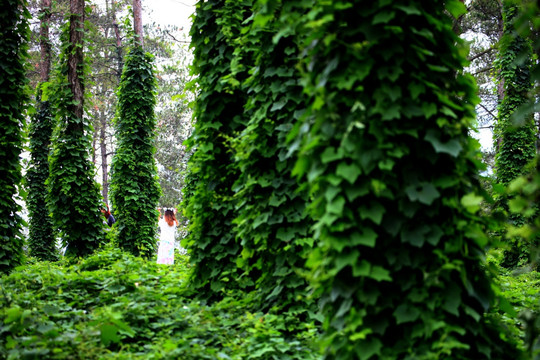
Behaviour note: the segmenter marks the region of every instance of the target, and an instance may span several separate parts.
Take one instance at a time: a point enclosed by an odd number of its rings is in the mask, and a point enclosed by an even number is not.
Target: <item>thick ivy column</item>
[[[29,36],[28,19],[30,15],[26,8],[26,1],[16,0],[1,0],[0,5],[0,19],[2,35],[0,39],[0,99],[2,105],[0,109],[0,206],[2,215],[0,221],[0,271],[5,273],[22,263],[24,255],[21,229],[22,219],[17,213],[22,207],[14,200],[21,182],[21,167],[20,158],[23,142],[21,130],[24,124],[25,103],[28,99],[25,93],[26,75],[24,66],[27,56],[27,41]]]
[[[267,309],[276,306],[283,310],[288,309],[298,313],[308,311],[306,303],[307,283],[300,273],[304,267],[305,259],[313,244],[310,232],[312,221],[305,210],[308,194],[305,187],[299,190],[295,179],[291,174],[296,158],[294,149],[287,141],[287,135],[301,115],[305,102],[298,69],[299,49],[294,27],[301,15],[296,9],[296,2],[277,2],[272,7],[262,3],[255,7],[255,16],[247,23],[235,52],[235,58],[240,64],[249,66],[250,75],[242,84],[243,91],[249,96],[245,109],[249,122],[233,144],[241,174],[234,186],[238,215],[234,222],[237,226],[237,237],[242,246],[242,254],[237,264],[246,270],[246,276],[256,283],[259,294],[259,309]],[[277,36],[282,29],[288,30]]]
[[[480,198],[473,193],[480,188],[476,180],[479,169],[478,144],[468,136],[477,98],[473,79],[462,74],[466,52],[461,40],[452,32],[452,20],[446,10],[456,17],[466,10],[460,1],[403,1],[344,1],[318,2],[304,18],[305,45],[304,82],[311,99],[305,119],[290,135],[302,137],[304,143],[294,172],[307,182],[313,195],[310,208],[316,221],[314,234],[318,247],[309,256],[313,285],[320,294],[325,319],[323,348],[328,359],[486,359],[517,358],[517,351],[502,340],[499,332],[486,324],[483,316],[494,300],[491,284],[482,267],[481,260],[487,242],[480,217],[475,213]]]
[[[56,239],[53,229],[53,225],[46,202],[47,190],[46,181],[49,175],[49,163],[48,158],[51,147],[51,139],[54,121],[51,111],[50,102],[41,101],[42,85],[50,80],[51,56],[51,45],[49,37],[49,26],[51,15],[51,0],[45,0],[41,2],[40,19],[40,38],[39,36],[41,58],[40,67],[40,83],[37,93],[37,112],[33,117],[29,128],[30,147],[30,157],[29,166],[25,178],[28,188],[27,205],[30,217],[28,243],[29,253],[38,259],[53,261],[58,260],[58,251],[56,247]]]
[[[118,236],[117,240],[120,247],[137,256],[149,257],[153,256],[156,244],[157,218],[157,208],[161,190],[159,186],[156,162],[154,158],[155,149],[154,138],[154,130],[157,122],[154,115],[156,79],[153,70],[153,55],[144,52],[142,46],[134,44],[126,58],[118,93],[118,111],[115,123],[117,147],[111,166],[111,198],[117,220]]]
[[[235,39],[239,37],[243,21],[250,16],[251,0],[212,0],[198,3],[191,31],[192,46],[194,50],[193,74],[197,76],[198,95],[194,105],[194,116],[196,120],[193,133],[187,142],[189,151],[194,151],[188,163],[189,174],[186,182],[190,184],[185,203],[185,213],[190,222],[189,234],[186,243],[190,251],[190,259],[195,266],[190,280],[192,288],[200,297],[219,298],[222,290],[251,287],[252,284],[242,282],[236,262],[241,252],[241,247],[235,239],[234,227],[232,221],[236,216],[232,186],[239,175],[239,170],[234,161],[229,139],[239,134],[245,126],[244,113],[245,96],[239,87],[241,77],[246,75],[236,74],[236,78],[230,78]]]
[[[51,139],[54,121],[51,111],[50,102],[38,101],[37,105],[38,109],[32,120],[29,133],[30,137],[30,150],[31,154],[30,165],[25,177],[28,188],[28,193],[27,204],[30,217],[28,242],[30,255],[42,260],[54,261],[58,260],[58,251],[56,247],[56,239],[53,229],[53,225],[47,205],[47,189],[46,182],[49,175],[49,163],[48,158],[51,147]]]
[[[70,21],[64,28],[61,36],[62,48],[57,68],[53,75],[52,85],[44,94],[44,101],[49,99],[54,108],[55,124],[52,139],[52,150],[49,160],[49,170],[47,203],[52,214],[54,226],[59,229],[63,244],[66,248],[66,255],[78,257],[90,255],[104,242],[104,221],[99,209],[102,203],[99,186],[95,180],[96,169],[90,158],[92,129],[88,118],[84,117],[84,83],[86,67],[83,59],[84,7],[81,3],[77,9],[71,9]]]
[[[533,115],[527,115],[518,124],[514,123],[513,113],[529,100],[529,93],[532,88],[530,72],[532,53],[532,48],[526,39],[517,33],[514,27],[514,20],[518,12],[518,8],[513,1],[504,1],[503,8],[504,34],[501,43],[498,58],[495,64],[499,71],[500,76],[499,80],[504,88],[504,97],[498,109],[498,117],[494,132],[494,138],[496,151],[495,166],[496,181],[501,184],[506,185],[519,176],[524,174],[526,165],[535,157],[537,137]],[[510,241],[510,248],[506,250],[502,266],[513,267],[517,265],[520,259],[527,261],[529,244],[519,244],[517,239],[513,237]],[[525,221],[524,217],[519,215],[512,215],[511,220],[514,225],[523,225]],[[507,207],[505,198],[503,199],[504,207]]]

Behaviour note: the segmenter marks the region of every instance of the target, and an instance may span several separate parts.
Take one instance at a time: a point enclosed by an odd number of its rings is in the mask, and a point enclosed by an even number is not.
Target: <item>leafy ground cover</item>
[[[495,249],[488,252],[487,261],[490,266],[494,266],[498,273],[497,282],[501,290],[501,294],[508,302],[512,306],[504,311],[495,308],[491,316],[499,317],[509,330],[509,333],[526,352],[531,355],[531,359],[540,359],[540,273],[531,266],[527,265],[513,270],[509,270],[499,266],[504,257],[504,253],[502,249]]]
[[[187,256],[178,254],[175,265],[170,267],[143,260],[114,249],[107,249],[71,265],[64,260],[57,263],[37,262],[17,268],[9,275],[0,278],[0,358],[13,359],[251,359],[319,359],[316,330],[313,324],[305,324],[278,314],[250,312],[250,295],[239,299],[227,297],[220,302],[209,305],[190,299],[185,285],[190,271]]]

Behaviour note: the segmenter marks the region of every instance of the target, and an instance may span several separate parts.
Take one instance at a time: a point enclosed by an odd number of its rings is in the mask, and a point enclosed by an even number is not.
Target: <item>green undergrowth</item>
[[[531,355],[531,359],[540,360],[540,273],[536,271],[530,266],[525,266],[513,270],[509,270],[499,266],[504,257],[504,251],[501,249],[494,249],[489,252],[487,258],[487,262],[491,265],[496,267],[498,271],[497,281],[504,299],[507,299],[511,307],[503,311],[495,308],[491,316],[499,317],[509,330],[509,333],[526,352]]]
[[[158,265],[116,250],[106,250],[73,264],[62,261],[57,263],[37,262],[16,268],[11,274],[0,279],[0,358],[11,359],[262,359],[320,359],[315,349],[316,331],[313,325],[296,322],[282,315],[250,311],[250,295],[238,299],[227,297],[219,302],[209,305],[191,299],[185,286],[190,269],[187,256],[177,254],[174,266]]]

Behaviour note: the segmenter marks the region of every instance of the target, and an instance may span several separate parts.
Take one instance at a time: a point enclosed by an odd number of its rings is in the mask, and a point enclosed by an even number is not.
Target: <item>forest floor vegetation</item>
[[[248,295],[237,299],[232,296],[210,306],[187,296],[186,285],[190,268],[187,255],[176,254],[175,266],[160,265],[127,254],[115,249],[108,249],[71,264],[65,259],[57,263],[33,262],[15,269],[11,274],[0,279],[0,358],[9,359],[243,359],[319,359],[316,343],[316,328],[311,324],[296,324],[291,332],[291,320],[277,314],[251,312]]]

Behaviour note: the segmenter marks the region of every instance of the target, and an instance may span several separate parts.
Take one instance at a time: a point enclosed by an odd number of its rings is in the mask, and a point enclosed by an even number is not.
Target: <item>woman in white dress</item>
[[[160,214],[160,218],[158,223],[160,228],[160,241],[158,249],[157,260],[157,264],[167,264],[172,265],[174,261],[175,233],[178,222],[175,216],[176,212],[176,209],[173,210],[167,209],[162,219],[161,214],[161,208],[158,208]]]

